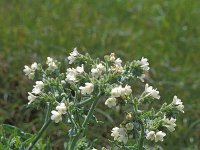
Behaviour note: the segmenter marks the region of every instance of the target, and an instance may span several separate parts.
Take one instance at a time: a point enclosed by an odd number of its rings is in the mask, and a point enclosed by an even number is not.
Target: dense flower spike
[[[122,121],[119,125],[111,130],[111,136],[114,140],[110,140],[110,144],[107,148],[103,147],[102,150],[115,149],[115,148],[128,150],[137,148],[142,150],[144,146],[144,139],[156,142],[163,141],[166,134],[164,131],[175,132],[177,114],[180,112],[184,112],[184,106],[182,101],[175,95],[171,104],[164,103],[160,109],[160,110],[149,109],[149,104],[153,102],[152,99],[160,99],[159,91],[155,88],[155,89],[147,83],[143,86],[139,86],[133,81],[140,79],[143,83],[149,69],[149,64],[148,59],[143,57],[139,60],[125,63],[113,53],[104,57],[104,60],[96,59],[91,58],[89,54],[83,55],[78,52],[76,47],[67,58],[69,61],[65,72],[61,72],[61,63],[51,57],[47,57],[45,70],[41,64],[34,63],[30,66],[25,66],[24,71],[26,76],[30,79],[34,79],[35,83],[33,87],[32,92],[28,92],[28,107],[43,107],[47,108],[46,123],[53,122],[58,123],[62,121],[70,128],[68,136],[67,149],[73,150],[80,146],[83,149],[89,149],[97,150],[93,147],[101,147],[86,141],[87,137],[85,137],[83,141],[83,135],[87,135],[86,132],[91,120],[95,119],[98,124],[95,112],[97,105],[104,101],[106,108],[116,108],[109,111],[115,111],[115,116],[124,115],[124,118],[113,118],[108,114],[100,110],[96,112],[100,112],[106,116],[113,124],[115,119]],[[143,91],[135,89],[137,87],[144,87]],[[87,145],[87,147],[82,147],[83,145]]]

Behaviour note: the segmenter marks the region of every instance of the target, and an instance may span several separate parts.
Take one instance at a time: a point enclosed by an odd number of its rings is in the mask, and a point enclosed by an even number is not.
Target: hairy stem
[[[48,122],[43,123],[45,124],[43,125],[35,139],[33,141],[28,149],[29,150],[31,150],[40,138],[41,137],[43,133],[47,128],[51,122],[51,121],[50,117],[47,121]]]
[[[87,115],[87,116],[84,121],[82,125],[82,129],[85,129],[90,119],[94,112],[94,110],[96,106],[100,96],[100,94],[98,94],[98,95],[94,101],[93,102]],[[77,142],[80,137],[81,131],[79,131],[73,139],[70,146],[69,150],[74,150],[75,147]]]
[[[143,122],[140,122],[141,127],[141,131],[139,141],[139,150],[142,150],[143,149],[144,137],[144,127]]]

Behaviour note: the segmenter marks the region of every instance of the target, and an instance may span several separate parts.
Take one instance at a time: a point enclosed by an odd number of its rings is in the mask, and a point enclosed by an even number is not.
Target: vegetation
[[[185,111],[184,118],[177,120],[178,127],[176,133],[167,137],[165,142],[162,146],[166,149],[199,149],[200,129],[199,124],[200,106],[199,102],[200,92],[200,69],[199,65],[200,53],[200,18],[200,1],[194,0],[174,0],[170,1],[152,0],[147,1],[143,0],[132,0],[128,1],[120,0],[104,0],[98,1],[87,0],[83,1],[79,0],[75,1],[68,0],[64,1],[58,0],[42,0],[26,1],[18,0],[14,1],[0,0],[0,7],[0,86],[0,123],[9,124],[19,127],[20,129],[29,133],[36,133],[40,128],[43,117],[34,109],[29,109],[26,107],[27,101],[27,92],[31,90],[31,82],[27,80],[22,71],[25,65],[37,61],[41,62],[46,59],[47,55],[63,61],[68,55],[72,48],[77,47],[79,51],[83,53],[87,52],[94,56],[98,56],[102,57],[106,54],[114,52],[124,60],[129,60],[138,59],[143,56],[149,59],[151,70],[148,80],[151,84],[158,88],[163,98],[162,102],[166,101],[171,103],[171,98],[175,93],[183,100],[185,107]],[[62,132],[65,127],[61,125],[55,128],[55,125],[51,125],[51,135],[55,135],[50,140],[55,149],[64,147],[60,143],[65,140],[65,133]],[[108,132],[106,127],[103,132],[99,132],[91,128],[91,130],[99,134],[97,138]],[[97,129],[102,130],[100,124]]]

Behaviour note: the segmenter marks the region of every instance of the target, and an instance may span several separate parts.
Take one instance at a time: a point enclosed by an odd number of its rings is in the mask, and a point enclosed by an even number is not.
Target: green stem
[[[40,130],[38,134],[34,140],[31,144],[29,148],[27,149],[30,150],[31,150],[40,138],[41,137],[43,133],[47,128],[51,122],[51,119],[48,119],[46,123],[45,121],[45,123]]]
[[[94,110],[96,106],[100,96],[100,94],[98,94],[98,95],[94,101],[93,102],[87,115],[87,116],[82,125],[82,129],[86,129],[85,128],[87,125],[90,119],[94,112]],[[80,129],[79,131],[73,139],[70,146],[69,150],[74,150],[76,144],[80,136],[81,132]]]
[[[139,142],[139,150],[142,150],[143,149],[144,137],[144,126],[142,122],[140,122],[141,128],[141,132]]]
[[[94,99],[90,98],[86,100],[79,103],[74,106],[78,106],[76,107],[80,106],[84,106],[83,105],[88,103],[92,101]]]

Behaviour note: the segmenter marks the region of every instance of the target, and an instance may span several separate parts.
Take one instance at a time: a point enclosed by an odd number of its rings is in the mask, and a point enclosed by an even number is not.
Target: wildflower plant
[[[144,84],[146,74],[150,69],[147,57],[140,60],[124,63],[120,58],[116,58],[114,53],[105,56],[104,60],[94,59],[88,54],[82,55],[75,48],[67,58],[66,70],[62,73],[61,63],[54,59],[47,56],[46,66],[44,67],[40,64],[34,63],[30,66],[25,66],[24,72],[28,78],[35,81],[32,91],[28,92],[28,107],[35,107],[46,106],[47,108],[45,122],[41,129],[28,148],[29,150],[33,148],[41,137],[42,133],[46,130],[50,123],[59,124],[61,122],[70,126],[67,142],[66,149],[70,150],[81,149],[91,149],[95,150],[96,148],[104,150],[109,149],[124,149],[129,150],[136,149],[140,150],[148,148],[148,141],[159,142],[163,142],[168,132],[174,132],[176,125],[176,118],[178,113],[183,111],[184,106],[180,99],[176,96],[173,97],[173,101],[169,104],[165,103],[157,110],[153,108],[145,107],[147,103],[151,103],[154,101],[160,101],[161,97],[159,91],[151,86],[147,83]],[[86,133],[91,121],[94,117],[94,113],[99,103],[103,103],[105,106],[105,111],[109,109],[116,110],[123,107],[124,113],[120,113],[124,119],[121,123],[113,127],[110,132],[110,137],[108,140],[107,144],[100,147],[87,140]],[[137,80],[141,82],[144,88],[144,90],[139,94],[133,94],[135,90],[131,84],[137,81]]]

